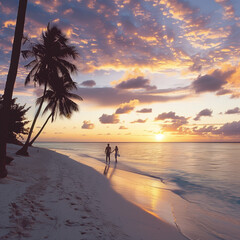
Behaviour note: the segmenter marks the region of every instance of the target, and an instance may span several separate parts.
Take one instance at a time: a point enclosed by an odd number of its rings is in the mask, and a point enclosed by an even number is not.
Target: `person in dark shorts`
[[[106,164],[109,163],[110,165],[110,159],[111,149],[110,144],[107,144],[107,146],[105,150],[106,158]]]

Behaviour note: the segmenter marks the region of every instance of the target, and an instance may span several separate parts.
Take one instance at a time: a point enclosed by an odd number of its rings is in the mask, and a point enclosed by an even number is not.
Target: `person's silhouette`
[[[115,153],[115,162],[117,162],[117,158],[119,155],[119,150],[117,146],[116,145],[114,150],[113,150]]]
[[[105,150],[106,158],[106,164],[109,163],[110,165],[110,159],[111,149],[110,144],[107,144],[107,146]]]

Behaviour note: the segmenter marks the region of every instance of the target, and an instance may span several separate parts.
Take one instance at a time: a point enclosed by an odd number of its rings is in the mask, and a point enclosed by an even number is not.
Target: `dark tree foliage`
[[[8,131],[8,122],[10,110],[13,91],[14,86],[17,74],[18,67],[22,41],[23,35],[24,26],[26,10],[27,6],[27,0],[19,0],[17,18],[14,36],[12,48],[12,52],[11,57],[9,69],[5,85],[4,92],[4,101],[2,111],[2,121],[0,127],[0,178],[3,178],[7,176],[7,171],[5,166],[6,164],[6,146]]]
[[[76,83],[74,82],[71,83],[67,81],[65,81],[64,77],[61,77],[56,85],[47,90],[44,96],[38,98],[37,100],[37,104],[41,104],[43,97],[47,103],[47,104],[44,111],[43,110],[43,114],[50,110],[50,114],[46,120],[44,124],[36,136],[30,141],[29,145],[31,146],[41,133],[50,118],[52,118],[52,123],[56,118],[57,116],[69,118],[71,117],[74,111],[78,111],[78,105],[70,99],[74,99],[81,100],[82,102],[82,98],[78,95],[70,92],[72,91],[70,90],[77,89]]]
[[[22,51],[22,54],[25,59],[30,59],[30,62],[24,67],[31,69],[25,80],[25,85],[32,81],[40,86],[43,85],[44,87],[43,98],[42,98],[37,111],[31,125],[27,139],[23,147],[19,150],[17,152],[18,155],[28,156],[28,148],[33,131],[38,117],[40,113],[45,99],[45,95],[48,87],[55,87],[58,83],[59,79],[64,78],[64,80],[70,84],[74,84],[70,74],[77,71],[77,68],[75,64],[71,63],[71,60],[75,60],[78,55],[77,51],[73,45],[69,44],[69,40],[62,32],[58,27],[48,24],[47,29],[42,35],[40,41],[29,45],[29,49]]]
[[[25,126],[30,122],[28,121],[27,121],[25,116],[26,112],[31,108],[25,108],[25,104],[21,106],[20,104],[16,103],[16,98],[13,98],[11,102],[11,106],[8,121],[8,131],[7,142],[11,143],[15,143],[19,144],[21,142],[18,140],[23,139],[23,136],[21,135],[25,135],[28,134],[28,130],[30,130]],[[0,95],[0,125],[1,123],[3,114],[2,113],[3,99]]]

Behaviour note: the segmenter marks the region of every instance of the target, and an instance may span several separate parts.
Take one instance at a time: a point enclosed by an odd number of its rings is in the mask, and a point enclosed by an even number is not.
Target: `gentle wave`
[[[129,166],[126,164],[119,162],[118,165],[118,169],[141,175],[152,178],[160,180],[161,182],[166,184],[166,189],[167,189],[173,192],[188,201],[190,201],[189,197],[193,194],[195,193],[202,194],[206,194],[214,198],[220,199],[223,201],[228,202],[232,204],[236,204],[240,205],[240,197],[235,196],[229,191],[218,190],[214,188],[203,185],[197,184],[189,181],[184,177],[180,175],[176,176],[176,174],[172,174],[166,175],[166,180],[162,177],[156,176]],[[97,157],[93,155],[78,153],[78,156],[86,158],[89,158],[105,163],[105,159],[104,161],[103,158]],[[167,185],[171,183],[173,183],[181,189],[170,189]],[[188,176],[189,179],[192,176]]]

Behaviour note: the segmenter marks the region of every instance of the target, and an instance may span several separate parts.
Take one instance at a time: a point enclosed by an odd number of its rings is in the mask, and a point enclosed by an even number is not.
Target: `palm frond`
[[[44,109],[43,114],[51,110],[52,121],[54,121],[57,116],[70,117],[74,111],[78,111],[78,105],[70,99],[83,100],[80,96],[70,91],[77,89],[77,85],[73,80],[70,74],[77,72],[77,66],[68,59],[76,59],[79,55],[75,46],[69,44],[68,38],[66,37],[58,27],[49,23],[46,31],[42,32],[41,39],[36,43],[31,45],[31,47],[27,50],[22,51],[22,54],[25,59],[34,58],[24,67],[31,69],[25,80],[25,85],[32,81],[40,85],[44,84],[48,88],[46,91],[44,96],[37,98],[36,103],[38,105],[44,101],[46,105]]]
[[[37,60],[36,59],[33,60],[24,66],[25,68],[29,68],[32,67],[32,66],[35,67],[37,65]],[[35,65],[34,64],[35,64]],[[34,65],[34,66],[33,65]]]
[[[40,96],[42,97],[37,98],[36,103],[36,105],[39,105],[41,102],[44,96]]]
[[[82,101],[83,101],[82,97],[79,96],[79,95],[72,93],[67,93],[66,96],[70,98],[76,99]]]
[[[26,59],[30,57],[35,57],[34,52],[33,54],[32,50],[22,50],[21,52],[24,59]]]
[[[66,60],[59,58],[58,57],[58,62],[60,62],[62,66],[68,69],[68,72],[69,70],[72,74],[73,73],[77,71],[77,66],[74,64],[73,64],[70,62]]]
[[[61,58],[68,58],[70,57],[74,59],[75,60],[79,55],[79,54],[74,46],[70,45],[64,47],[60,50],[62,51],[59,51],[58,57]]]

